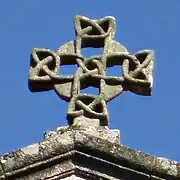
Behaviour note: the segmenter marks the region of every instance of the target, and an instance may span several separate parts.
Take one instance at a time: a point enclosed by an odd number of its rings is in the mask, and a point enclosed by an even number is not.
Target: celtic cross
[[[137,94],[147,96],[151,95],[153,82],[152,72],[153,70],[153,62],[154,54],[152,50],[143,50],[133,55],[129,53],[125,47],[113,39],[115,34],[116,24],[114,17],[109,16],[99,20],[90,19],[83,16],[75,16],[75,23],[76,40],[68,42],[61,46],[56,52],[48,49],[35,48],[32,50],[29,77],[29,88],[32,92],[45,91],[54,89],[60,98],[69,102],[69,105],[67,115],[67,119],[70,125],[72,125],[77,122],[93,124],[100,126],[108,126],[109,121],[108,116],[107,103],[111,100],[119,95],[124,91],[130,91]],[[82,49],[87,47],[98,48],[103,48],[103,53],[89,58],[84,57],[81,52]],[[65,76],[61,75],[61,66],[65,66],[68,65],[77,65],[77,70],[75,74],[71,76]],[[122,76],[107,76],[106,73],[107,69],[113,66],[119,66],[122,70]],[[81,90],[89,87],[91,86],[99,89],[99,95],[83,94]]]

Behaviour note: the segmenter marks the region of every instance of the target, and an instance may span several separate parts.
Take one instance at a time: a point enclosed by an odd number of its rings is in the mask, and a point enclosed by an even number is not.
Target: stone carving
[[[74,124],[79,118],[86,123],[89,122],[93,124],[93,121],[97,123],[101,126],[108,126],[108,116],[107,103],[111,100],[119,95],[124,91],[128,90],[134,93],[147,96],[151,95],[153,82],[152,72],[153,70],[153,62],[154,54],[152,50],[144,50],[139,52],[134,55],[130,54],[125,47],[113,39],[116,31],[116,23],[114,18],[109,16],[99,20],[90,19],[83,16],[75,16],[75,24],[76,40],[68,42],[60,47],[56,52],[48,49],[34,48],[32,51],[29,78],[29,88],[32,92],[45,91],[54,89],[60,98],[69,102],[69,106],[67,114],[67,118],[70,125]],[[99,48],[103,47],[103,54],[94,56],[89,58],[84,57],[81,53],[82,48],[87,48],[85,47]],[[66,65],[77,65],[77,70],[75,74],[71,76],[65,76],[61,75],[61,67]],[[122,76],[106,76],[106,70],[113,66],[119,66],[122,70]],[[86,88],[90,86],[100,89],[98,95],[85,94],[81,93],[81,90]]]

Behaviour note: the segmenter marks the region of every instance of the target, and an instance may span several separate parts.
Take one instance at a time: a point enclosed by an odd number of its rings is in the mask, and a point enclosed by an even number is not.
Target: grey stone
[[[71,158],[70,160],[59,162],[59,164],[53,165],[49,165],[51,166],[44,168],[46,169],[40,169],[37,171],[35,171],[29,175],[28,175],[21,177],[20,177],[16,179],[21,180],[28,179],[26,180],[31,180],[48,179],[46,178],[51,179],[58,179],[56,178],[65,179],[63,178],[69,175],[68,171],[69,172],[73,173],[73,169],[75,169],[75,165],[73,164]]]
[[[54,89],[60,98],[69,102],[69,106],[67,114],[69,125],[78,126],[109,126],[109,117],[107,107],[107,103],[125,91],[130,91],[134,93],[147,96],[151,95],[153,83],[153,78],[152,74],[153,70],[154,52],[151,50],[146,50],[140,51],[134,55],[130,54],[124,46],[113,39],[116,31],[116,23],[114,17],[108,16],[98,20],[90,19],[83,16],[76,16],[74,25],[76,34],[76,40],[68,42],[60,47],[56,52],[48,49],[34,48],[32,52],[29,76],[29,89],[34,92],[39,91],[44,91]],[[85,47],[99,48],[103,48],[103,54],[93,56],[89,58],[84,57],[81,52]],[[61,75],[61,66],[65,66],[70,64],[78,66],[76,73],[73,75],[65,76]],[[118,76],[106,76],[106,70],[113,66],[119,66],[122,70],[123,74]],[[98,95],[85,94],[80,91],[89,87],[90,86],[100,89]]]
[[[45,136],[45,139],[41,142],[29,146],[8,154],[1,156],[1,162],[5,177],[9,179],[29,180],[48,179],[63,179],[72,177],[84,179],[105,179],[114,180],[119,179],[130,180],[134,179],[143,180],[148,180],[150,179],[154,180],[162,179],[175,180],[180,179],[179,167],[179,163],[163,158],[157,157],[120,145],[118,141],[119,132],[115,130],[109,130],[108,128],[96,127],[83,127],[59,127],[55,132],[51,131],[52,136]]]
[[[46,159],[48,158],[52,158],[60,154],[62,154],[69,151],[73,149],[73,143],[72,133],[69,131],[68,131],[60,136],[56,136],[53,138],[46,140],[46,139],[38,144],[32,145],[25,148],[23,148],[15,152],[8,153],[1,157],[1,162],[3,167],[6,174],[11,174],[11,172],[18,170],[16,169],[21,169],[31,164],[33,164]]]
[[[3,174],[1,177],[0,175],[0,180],[5,180],[5,176]]]
[[[155,176],[151,176],[150,179],[151,180],[166,180],[164,178],[160,178]]]
[[[169,178],[172,176],[176,177],[179,176],[178,162],[174,161],[169,161],[167,158],[159,157],[156,160],[156,162],[154,166],[154,171],[158,172],[158,174],[164,174],[162,173],[166,172],[166,177],[169,176]]]
[[[62,180],[84,180],[84,178],[77,177],[76,175],[73,175],[69,177],[62,178]]]
[[[147,96],[151,95],[153,83],[153,79],[152,74],[153,70],[154,52],[151,50],[143,50],[132,56],[124,46],[113,39],[116,31],[116,23],[114,18],[109,16],[98,20],[93,20],[83,16],[75,16],[75,24],[76,40],[68,42],[60,47],[57,52],[47,49],[34,48],[31,56],[31,60],[29,78],[29,87],[31,91],[44,91],[54,89],[60,98],[69,102],[69,106],[67,114],[67,118],[70,126],[59,127],[54,131],[47,131],[44,135],[44,140],[40,142],[0,156],[0,179],[33,180],[45,179],[54,180],[60,179],[69,180],[74,179],[85,180],[130,180],[134,179],[143,180],[176,180],[180,179],[180,163],[163,158],[157,157],[120,145],[120,131],[109,129],[107,103],[123,92],[128,90],[134,93]],[[94,56],[88,59],[82,55],[81,50],[86,47],[103,48],[103,54]],[[73,65],[78,65],[75,75],[67,76],[63,76],[59,74],[61,66],[70,64]],[[106,69],[113,66],[120,66],[123,72],[122,76],[106,76]],[[81,90],[91,86],[99,89],[99,95],[82,94]]]
[[[88,127],[84,127],[84,128],[80,126],[80,127],[77,132],[76,130],[75,136],[75,140],[81,141],[81,139],[83,143],[83,137],[84,133],[86,137],[86,135],[93,137],[96,137],[106,140],[110,141],[112,143],[119,144],[120,142],[120,131],[115,129],[115,130],[110,129],[106,129],[102,127],[94,127],[92,126]]]
[[[2,164],[0,162],[0,180],[4,180],[5,178],[5,176]]]

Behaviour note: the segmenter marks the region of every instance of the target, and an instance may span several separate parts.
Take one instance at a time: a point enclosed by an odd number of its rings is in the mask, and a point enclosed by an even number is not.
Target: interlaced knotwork
[[[44,49],[34,48],[32,52],[29,79],[29,87],[31,91],[42,91],[54,89],[61,98],[69,102],[69,106],[67,116],[69,124],[73,124],[76,118],[83,117],[86,119],[99,119],[99,125],[108,126],[108,117],[107,102],[108,102],[123,92],[128,90],[137,94],[150,96],[151,94],[153,81],[152,75],[154,54],[152,50],[144,50],[139,52],[134,55],[129,54],[125,47],[119,43],[113,40],[116,28],[115,19],[112,17],[108,17],[98,20],[92,20],[82,16],[76,16],[75,21],[76,40],[68,42],[59,48],[57,52],[52,51],[48,49]],[[84,57],[81,53],[81,48],[91,47],[96,48],[103,47],[103,54],[94,56],[89,58]],[[65,76],[61,75],[61,66],[70,65],[77,65],[77,70],[75,74],[71,76]],[[119,66],[122,70],[122,76],[107,76],[106,73],[107,69],[113,66]],[[99,89],[99,94],[97,95],[85,94],[81,93],[81,90],[89,87],[92,86]]]

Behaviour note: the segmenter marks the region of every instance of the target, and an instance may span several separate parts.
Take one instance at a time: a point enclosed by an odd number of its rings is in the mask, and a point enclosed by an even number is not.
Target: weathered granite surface
[[[157,157],[129,148],[119,144],[119,134],[118,130],[110,130],[103,128],[88,127],[84,128],[78,127],[63,127],[56,130],[45,133],[44,140],[40,142],[1,156],[0,159],[0,179],[36,180],[43,179],[88,179],[110,179],[114,180],[118,179],[129,180],[156,180],[161,179],[176,180],[180,179],[180,164],[177,162],[169,160],[165,158]]]
[[[126,48],[114,39],[116,28],[115,17],[108,16],[98,20],[92,19],[82,16],[75,16],[75,26],[76,40],[71,41],[61,46],[56,52],[48,49],[40,48],[34,48],[31,55],[31,59],[29,77],[29,89],[34,92],[39,91],[45,91],[54,89],[60,98],[69,102],[69,106],[67,116],[69,127],[61,127],[56,130],[45,133],[43,141],[0,156],[0,180],[43,180],[41,179],[56,180],[60,179],[69,180],[73,179],[82,180],[120,180],[180,180],[180,163],[160,157],[157,157],[120,145],[120,134],[119,130],[108,130],[109,120],[107,107],[107,103],[125,91],[130,91],[139,95],[150,96],[152,91],[153,81],[153,72],[154,54],[153,50],[146,50],[140,51],[135,54],[130,54]],[[84,57],[81,52],[85,47],[99,48],[103,48],[103,53],[89,58]],[[65,76],[61,75],[60,67],[66,65],[75,65],[78,67],[75,75]],[[106,71],[113,66],[119,66],[122,70],[122,75],[112,76],[107,76]],[[80,92],[90,86],[100,89],[98,95],[87,94]]]
[[[115,18],[111,16],[107,16],[101,19],[91,19],[84,16],[75,16],[74,24],[76,37],[75,40],[70,41],[60,46],[57,51],[43,48],[34,48],[31,55],[29,75],[29,88],[32,92],[36,92],[54,90],[60,98],[69,102],[67,117],[68,122],[70,125],[86,123],[90,121],[93,126],[109,126],[109,116],[107,107],[107,103],[121,94],[126,91],[128,91],[145,96],[149,96],[152,94],[153,78],[154,51],[149,49],[140,51],[134,54],[130,54],[124,45],[114,40],[114,38],[116,31],[116,23]],[[102,48],[103,50],[102,54],[95,54],[88,58],[83,55],[82,49],[87,47],[94,48]],[[60,68],[67,65],[74,65],[77,69],[74,75],[63,75]],[[116,66],[119,67],[119,73],[115,76],[109,76],[107,73],[108,69]],[[98,94],[84,93],[81,91],[89,87],[93,87],[98,89]]]

